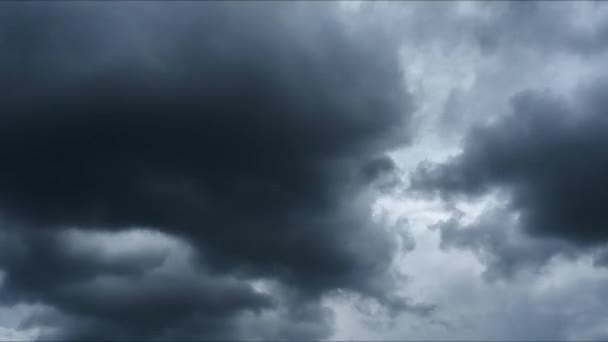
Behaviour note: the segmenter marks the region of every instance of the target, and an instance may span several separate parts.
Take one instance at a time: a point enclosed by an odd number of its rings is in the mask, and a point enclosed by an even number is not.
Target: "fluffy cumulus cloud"
[[[375,187],[396,168],[385,154],[408,141],[407,122],[414,105],[405,88],[396,49],[390,38],[372,27],[342,20],[336,4],[304,3],[2,3],[0,31],[2,90],[0,146],[0,210],[3,220],[0,265],[4,273],[1,298],[5,305],[31,304],[42,307],[24,320],[22,327],[41,328],[41,339],[157,339],[244,338],[319,339],[332,333],[333,312],[322,304],[324,294],[348,290],[406,310],[410,302],[392,293],[394,285],[388,269],[398,248],[394,234],[371,217]]]

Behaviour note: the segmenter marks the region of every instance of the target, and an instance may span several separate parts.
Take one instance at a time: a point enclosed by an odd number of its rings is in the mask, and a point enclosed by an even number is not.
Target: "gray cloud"
[[[496,189],[506,192],[510,198],[507,210],[518,214],[517,223],[524,233],[535,239],[558,240],[574,248],[590,250],[606,244],[608,237],[606,228],[608,224],[604,206],[607,201],[606,184],[608,180],[602,171],[608,164],[608,155],[605,149],[607,122],[604,114],[606,85],[604,81],[599,80],[578,89],[571,100],[544,92],[527,92],[516,95],[512,100],[512,112],[492,125],[476,128],[469,134],[462,153],[444,163],[421,165],[412,178],[412,189],[417,190],[437,192],[447,199],[455,199],[464,195],[475,197]],[[508,225],[503,216],[484,218],[485,222],[472,231],[458,232],[447,226],[442,230],[442,236],[453,243],[474,246],[481,242],[485,248],[493,249],[507,263],[520,259],[535,259],[546,260],[555,253],[568,251],[564,246],[546,249],[543,244],[536,244],[529,239],[525,244],[521,241],[514,245],[515,249],[508,248]],[[528,249],[532,254],[520,250],[527,242],[533,245]],[[492,241],[500,241],[498,246]]]
[[[485,212],[472,223],[465,223],[462,218],[457,215],[436,225],[434,228],[440,230],[441,248],[445,249],[454,248],[471,249],[478,257],[485,266],[484,277],[491,282],[500,279],[513,279],[523,271],[537,273],[541,272],[543,267],[557,255],[571,257],[576,256],[576,250],[566,243],[557,239],[531,237],[522,231],[518,216],[506,210],[494,209]]]
[[[608,46],[608,27],[604,21],[595,22],[590,16],[601,11],[604,4],[600,2],[579,2],[547,3],[539,1],[527,2],[503,2],[486,5],[488,16],[478,21],[475,26],[474,35],[480,48],[487,53],[493,53],[510,54],[506,49],[521,48],[543,53],[568,53],[586,56],[603,52]]]
[[[323,294],[343,288],[388,301],[391,285],[386,273],[397,247],[392,234],[370,218],[375,179],[395,169],[385,153],[407,142],[407,122],[413,104],[404,87],[393,42],[369,28],[340,22],[331,4],[146,3],[64,3],[26,4],[2,3],[0,41],[3,51],[0,87],[7,95],[1,105],[0,146],[0,211],[7,223],[7,240],[0,262],[5,273],[3,299],[7,304],[25,301],[49,305],[58,324],[50,339],[235,338],[242,313],[283,309],[282,325],[261,338],[321,338],[331,332],[331,319],[319,302]],[[75,230],[118,232],[133,226],[159,230],[191,244],[199,273],[195,278],[165,277],[153,273],[167,258],[162,252],[108,257],[93,251],[71,250],[62,232],[68,227]],[[248,280],[271,279],[290,294],[279,297],[254,291]],[[397,297],[390,300],[399,306],[403,299]]]
[[[592,340],[606,336],[604,297],[607,248],[603,217],[605,152],[605,80],[574,89],[602,70],[606,56],[606,5],[596,2],[529,2],[286,3],[8,2],[0,6],[0,113],[0,335],[12,340],[36,337],[47,340],[317,340],[321,339],[434,340]],[[412,187],[404,190],[401,181],[412,175]],[[461,148],[459,156],[443,159]]]

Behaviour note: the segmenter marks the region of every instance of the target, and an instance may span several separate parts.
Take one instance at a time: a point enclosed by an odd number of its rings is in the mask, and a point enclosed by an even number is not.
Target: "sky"
[[[608,5],[603,2],[454,1],[404,2],[56,2],[0,2],[0,340],[526,340],[608,340],[608,310],[603,300],[608,294],[608,112],[608,76],[604,67],[608,52]]]

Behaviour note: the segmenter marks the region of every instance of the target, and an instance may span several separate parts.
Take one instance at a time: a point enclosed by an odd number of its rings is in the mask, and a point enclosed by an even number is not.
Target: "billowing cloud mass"
[[[349,290],[397,307],[409,308],[409,301],[391,293],[393,286],[388,268],[398,247],[394,234],[371,218],[375,181],[395,168],[386,153],[408,142],[407,122],[414,105],[404,86],[395,45],[378,30],[344,21],[333,4],[275,3],[2,3],[0,26],[2,93],[0,132],[0,211],[4,222],[0,265],[3,271],[2,301],[7,304],[27,303],[41,307],[24,325],[48,327],[40,338],[63,339],[127,339],[276,338],[319,339],[332,332],[332,312],[321,304],[323,294]],[[167,246],[146,246],[142,241],[115,248],[129,234],[156,235]],[[177,253],[181,266],[165,266]]]
[[[75,2],[3,2],[0,12],[0,340],[605,340],[608,335],[608,310],[603,300],[608,292],[608,175],[608,101],[608,5],[598,1],[514,2],[448,1],[364,2]]]
[[[483,242],[494,246],[493,239],[503,246],[509,242],[504,236],[511,228],[497,228],[510,225],[541,241],[555,240],[567,243],[563,248],[553,248],[551,253],[539,245],[532,248],[533,254],[517,252],[512,255],[509,248],[499,248],[495,252],[505,259],[547,259],[551,254],[568,251],[567,247],[588,249],[601,246],[608,242],[608,222],[605,205],[608,200],[608,179],[604,171],[608,165],[607,135],[608,123],[605,113],[606,81],[598,80],[591,84],[580,87],[569,100],[546,92],[526,92],[515,95],[512,99],[512,112],[495,123],[474,129],[469,135],[463,148],[463,152],[444,163],[434,165],[422,164],[413,177],[413,188],[425,191],[436,191],[447,198],[461,195],[476,196],[498,189],[504,191],[509,198],[507,208],[517,214],[512,220],[498,214],[484,230],[484,234],[497,235]],[[465,230],[455,231],[447,225],[441,230],[445,243],[468,244],[477,244],[478,239],[467,235],[477,235],[475,231]],[[520,242],[515,245],[520,249],[526,244]]]

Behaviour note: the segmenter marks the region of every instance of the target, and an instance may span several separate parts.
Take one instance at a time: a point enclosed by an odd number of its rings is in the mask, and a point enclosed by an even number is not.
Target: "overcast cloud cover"
[[[608,75],[603,71],[608,47],[608,6],[600,2],[470,2],[7,2],[0,4],[0,269],[0,340],[194,340],[217,339],[348,340],[600,340],[608,338],[608,310],[602,302],[608,293],[608,120]]]

